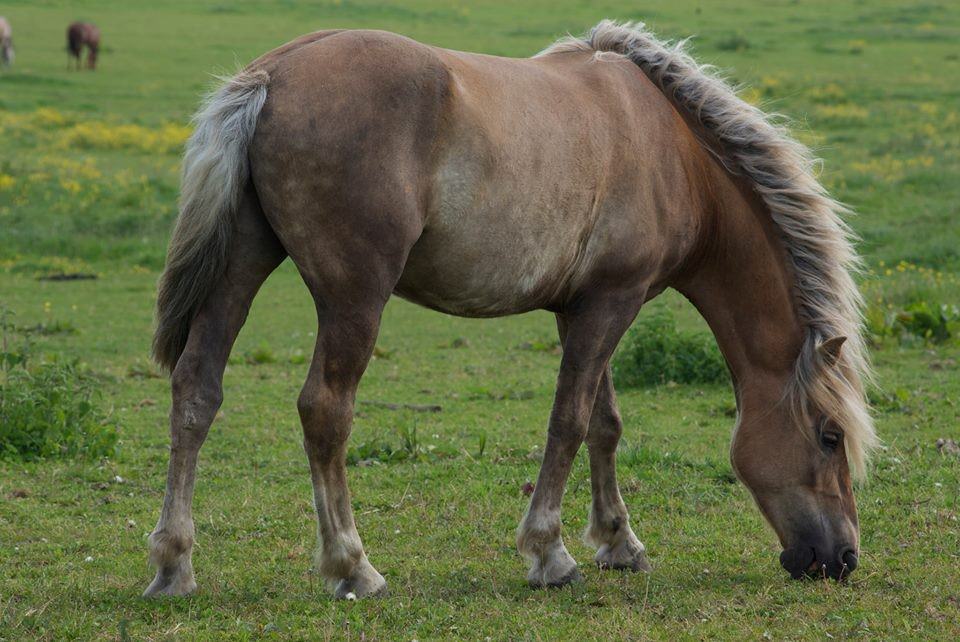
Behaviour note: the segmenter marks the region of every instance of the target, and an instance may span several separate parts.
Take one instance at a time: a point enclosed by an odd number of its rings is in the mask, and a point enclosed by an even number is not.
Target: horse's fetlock
[[[150,563],[156,567],[160,568],[172,566],[183,556],[190,553],[194,542],[193,530],[192,526],[178,531],[163,529],[156,530],[149,535]]]
[[[629,522],[629,516],[621,501],[620,505],[615,505],[600,507],[595,505],[592,509],[586,530],[584,534],[584,541],[595,546],[612,543],[628,537],[632,533]]]
[[[356,566],[364,557],[364,551],[359,542],[352,542],[341,540],[330,544],[324,543],[318,555],[317,566],[320,573],[323,577],[330,579],[340,579],[350,576]]]
[[[542,555],[545,551],[559,541],[561,536],[561,526],[559,514],[555,512],[539,515],[530,513],[525,517],[517,532],[517,547],[521,553],[530,557]]]

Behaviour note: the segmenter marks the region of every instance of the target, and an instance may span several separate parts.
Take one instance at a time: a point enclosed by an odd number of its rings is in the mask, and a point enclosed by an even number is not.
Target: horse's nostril
[[[853,572],[857,568],[858,564],[858,556],[853,550],[849,550],[849,549],[842,553],[841,559],[843,563],[846,567],[847,573]]]

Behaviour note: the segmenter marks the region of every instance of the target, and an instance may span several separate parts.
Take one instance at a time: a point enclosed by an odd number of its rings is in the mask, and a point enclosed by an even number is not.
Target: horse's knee
[[[587,398],[580,395],[565,399],[558,399],[551,415],[548,431],[548,435],[559,442],[579,446],[587,436],[590,424],[591,410]]]
[[[599,402],[594,408],[587,437],[588,447],[602,452],[615,450],[621,438],[623,431],[623,423],[620,415],[616,408],[608,407],[601,407]]]

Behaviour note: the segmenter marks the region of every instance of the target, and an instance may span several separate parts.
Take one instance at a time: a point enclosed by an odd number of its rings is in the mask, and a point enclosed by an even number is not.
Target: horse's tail
[[[248,148],[267,94],[268,74],[262,70],[245,70],[225,81],[219,89],[210,94],[194,119],[195,130],[186,145],[181,182],[180,213],[170,242],[164,271],[159,281],[157,307],[157,325],[153,340],[153,357],[163,367],[172,372],[186,344],[192,320],[225,271],[229,243],[240,198],[249,177]]]

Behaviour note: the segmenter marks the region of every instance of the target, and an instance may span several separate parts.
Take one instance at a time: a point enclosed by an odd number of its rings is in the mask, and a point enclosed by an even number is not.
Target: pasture
[[[17,62],[0,73],[0,302],[4,356],[22,349],[32,362],[77,363],[119,440],[114,455],[23,460],[0,451],[0,639],[253,639],[758,639],[955,639],[960,636],[960,456],[937,439],[960,441],[960,84],[960,8],[949,2],[738,0],[731,2],[438,1],[140,2],[7,1],[1,10],[13,25]],[[390,584],[386,597],[358,602],[334,602],[311,569],[316,522],[295,401],[307,369],[316,324],[312,301],[289,261],[269,279],[256,300],[225,374],[225,402],[202,452],[195,501],[197,594],[187,599],[143,600],[139,596],[153,575],[146,562],[146,538],[158,516],[167,466],[169,383],[148,360],[156,286],[176,208],[180,154],[194,108],[211,79],[307,31],[337,27],[383,28],[446,47],[512,56],[530,56],[566,32],[579,33],[604,17],[643,20],[665,37],[695,36],[694,54],[729,71],[747,100],[793,117],[795,133],[824,159],[823,182],[853,209],[866,266],[861,282],[878,383],[870,393],[883,446],[874,456],[868,482],[857,489],[862,541],[860,569],[848,582],[791,581],[776,561],[781,547],[730,468],[727,452],[735,408],[729,383],[677,383],[618,389],[625,428],[618,468],[625,501],[655,569],[649,576],[593,569],[593,550],[580,542],[591,495],[585,452],[578,455],[564,501],[564,538],[586,581],[560,590],[531,591],[513,539],[528,500],[522,487],[536,478],[560,358],[553,316],[544,312],[491,321],[451,318],[396,299],[388,305],[374,358],[361,385],[347,468],[355,513],[368,555]],[[95,22],[104,34],[97,72],[66,70],[65,25],[79,19]],[[683,331],[705,333],[707,328],[683,298],[669,291],[640,313],[670,314]],[[17,366],[5,360],[0,382]]]

